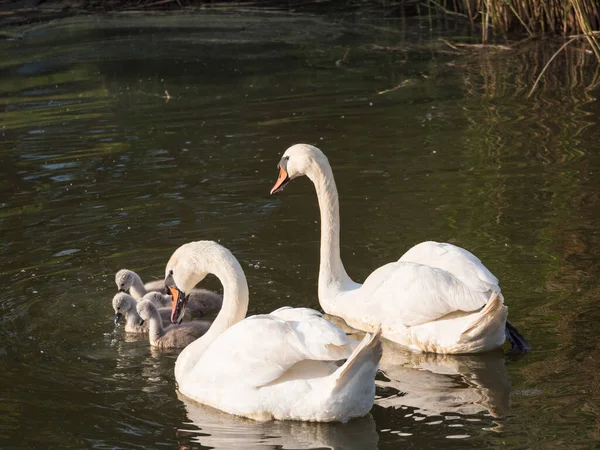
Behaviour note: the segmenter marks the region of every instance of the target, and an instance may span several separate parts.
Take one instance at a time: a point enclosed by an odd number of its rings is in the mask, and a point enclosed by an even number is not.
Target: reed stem
[[[600,28],[600,1],[596,0],[459,0],[441,5],[439,0],[428,0],[429,4],[443,13],[448,14],[448,8],[454,8],[456,13],[467,16],[474,27],[478,22],[481,29],[481,39],[484,44],[488,42],[493,34],[502,34],[522,30],[532,37],[550,33],[568,35],[583,35],[596,58],[600,63],[600,42],[598,35]]]

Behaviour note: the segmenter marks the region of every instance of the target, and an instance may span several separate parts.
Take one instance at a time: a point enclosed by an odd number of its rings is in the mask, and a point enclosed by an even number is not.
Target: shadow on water
[[[396,17],[367,17],[231,10],[184,15],[111,15],[63,20],[19,30],[23,39],[0,41],[0,105],[0,228],[4,287],[0,302],[0,382],[0,441],[10,447],[32,446],[145,448],[166,445],[227,447],[247,433],[246,446],[351,447],[357,442],[381,448],[510,447],[586,447],[600,439],[597,303],[600,265],[598,74],[584,50],[571,46],[555,59],[532,97],[526,97],[537,75],[557,47],[546,40],[503,51],[456,51],[440,40],[470,39],[470,33],[454,22]],[[318,264],[318,211],[312,185],[300,181],[276,199],[268,195],[281,153],[295,142],[315,143],[328,154],[340,193],[342,253],[347,271],[359,282],[380,265],[398,259],[412,244],[431,239],[451,242],[474,251],[500,280],[511,319],[530,340],[534,350],[523,359],[506,361],[501,353],[470,357],[423,356],[388,349],[389,363],[378,380],[378,399],[370,417],[342,426],[244,422],[202,409],[193,413],[176,395],[172,369],[177,353],[152,352],[144,339],[132,338],[112,328],[113,274],[123,266],[137,271],[146,281],[162,275],[166,259],[180,244],[197,239],[216,239],[233,251],[246,272],[251,290],[250,313],[268,312],[286,304],[319,308],[315,290]],[[213,278],[202,287],[221,290]],[[201,434],[187,431],[194,422]]]

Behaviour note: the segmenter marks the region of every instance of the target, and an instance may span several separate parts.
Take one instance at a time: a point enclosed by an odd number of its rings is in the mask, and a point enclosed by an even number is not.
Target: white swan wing
[[[287,322],[293,329],[297,338],[303,346],[303,353],[312,359],[320,360],[333,361],[347,358],[350,354],[357,343],[348,339],[347,335],[339,328],[329,321],[323,318],[321,313],[315,310],[308,308],[300,308],[284,307],[270,313],[270,315],[281,319]]]
[[[254,387],[264,386],[275,381],[294,365],[305,360],[320,360],[325,361],[338,360],[349,356],[351,349],[347,338],[343,339],[339,333],[333,331],[334,326],[318,316],[306,321],[285,320],[273,315],[258,315],[249,317],[226,330],[206,350],[196,365],[189,381],[221,386],[233,386],[241,384]],[[302,316],[306,313],[288,311],[283,315]]]
[[[441,269],[411,262],[399,261],[382,266],[369,276],[358,293],[360,299],[357,306],[364,309],[365,315],[376,317],[383,323],[401,323],[407,326],[419,325],[436,320],[447,314],[457,311],[475,311],[485,306],[489,298],[488,293],[471,289],[460,281],[450,273]]]
[[[482,292],[486,292],[490,290],[499,292],[498,280],[485,266],[480,259],[467,250],[463,248],[447,243],[440,243],[432,241],[428,241],[416,245],[410,249],[401,257],[399,261],[411,262],[426,265],[444,270],[450,273],[471,289]]]

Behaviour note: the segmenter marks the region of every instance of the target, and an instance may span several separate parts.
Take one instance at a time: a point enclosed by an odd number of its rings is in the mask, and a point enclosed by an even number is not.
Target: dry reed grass
[[[600,3],[596,0],[444,0],[438,1],[428,0],[433,7],[457,12],[466,16],[474,26],[480,26],[482,42],[487,44],[492,34],[505,34],[512,31],[522,30],[528,33],[530,37],[546,34],[560,34],[575,39],[586,39],[599,62],[600,60]]]

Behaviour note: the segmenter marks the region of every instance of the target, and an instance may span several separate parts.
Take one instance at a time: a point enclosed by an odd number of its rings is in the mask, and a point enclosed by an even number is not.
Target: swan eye
[[[280,161],[277,165],[277,168],[283,168],[285,169],[287,165],[288,159],[289,161],[289,156],[283,156]]]
[[[170,270],[169,272],[169,276],[170,274],[172,277],[173,273],[173,270]]]

